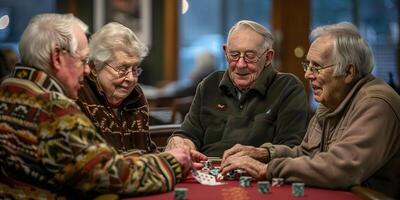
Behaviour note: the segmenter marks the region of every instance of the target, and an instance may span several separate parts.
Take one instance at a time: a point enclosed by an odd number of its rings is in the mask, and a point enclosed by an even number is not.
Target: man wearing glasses
[[[337,24],[324,26],[316,28],[311,34],[313,41],[307,55],[307,61],[302,64],[305,72],[305,78],[309,80],[312,88],[313,96],[320,104],[308,127],[307,132],[301,145],[291,148],[281,145],[274,145],[267,143],[258,149],[249,146],[238,149],[232,149],[225,154],[221,165],[223,174],[235,168],[241,168],[249,172],[255,177],[262,179],[270,179],[274,177],[284,178],[288,182],[303,182],[307,185],[337,189],[348,189],[352,186],[359,185],[373,188],[397,199],[400,197],[400,98],[394,90],[382,80],[378,79],[371,75],[374,60],[372,51],[355,26],[349,23],[344,22]],[[266,156],[260,157],[263,151]]]
[[[199,151],[209,156],[221,157],[224,151],[237,144],[257,146],[267,142],[292,146],[299,144],[304,135],[308,119],[308,108],[304,86],[294,75],[277,72],[272,66],[274,52],[272,48],[273,40],[271,33],[264,27],[256,22],[244,20],[236,23],[229,32],[227,44],[223,46],[228,64],[228,70],[214,73],[206,78],[198,85],[195,97],[188,114],[185,118],[180,131],[175,132],[168,142],[167,149],[179,146]]]
[[[196,152],[191,153],[184,149],[176,149],[158,154],[135,155],[129,154],[118,154],[110,145],[106,144],[89,119],[80,110],[75,101],[84,76],[89,73],[88,58],[89,49],[85,32],[88,28],[83,22],[71,15],[51,14],[41,14],[34,17],[30,22],[21,37],[19,48],[22,62],[16,66],[9,77],[4,80],[0,86],[0,197],[13,199],[28,198],[33,199],[54,198],[55,194],[65,196],[69,199],[92,199],[93,195],[104,193],[115,193],[127,195],[139,195],[164,192],[172,190],[175,184],[181,180],[195,167],[201,167],[202,163],[193,163],[192,161],[207,158]],[[113,93],[114,97],[110,103],[117,103],[136,80],[139,71],[134,67],[125,69],[124,73],[116,72],[113,78],[109,78],[109,84],[119,84]],[[122,54],[118,59],[136,67],[140,57],[133,57],[129,59]],[[119,77],[128,75],[127,79],[124,83]],[[98,77],[107,76],[100,71]],[[113,72],[111,68],[105,67]]]
[[[110,145],[120,152],[126,152],[136,150],[147,152],[155,151],[156,147],[151,140],[149,134],[149,126],[148,103],[138,83],[138,78],[143,71],[140,65],[143,58],[147,55],[148,51],[147,47],[140,41],[132,30],[118,23],[113,22],[104,26],[94,34],[91,38],[89,46],[90,50],[89,56],[91,60],[91,70],[89,75],[85,79],[85,87],[82,88],[78,102],[82,109],[95,125],[98,131],[106,141]]]

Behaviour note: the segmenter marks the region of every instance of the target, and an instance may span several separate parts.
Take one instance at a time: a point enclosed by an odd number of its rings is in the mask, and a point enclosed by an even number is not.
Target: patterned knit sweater
[[[69,194],[86,193],[114,193],[134,195],[163,192],[171,190],[182,177],[181,167],[177,161],[172,155],[167,153],[157,154],[148,154],[143,156],[123,155],[119,154],[112,148],[104,143],[104,139],[96,133],[95,128],[88,118],[80,111],[78,106],[72,100],[65,96],[65,92],[57,80],[39,69],[32,67],[16,66],[10,78],[4,80],[0,87],[0,170],[5,177],[28,183],[59,193]]]
[[[96,127],[99,134],[104,138],[107,143],[115,148],[119,152],[126,152],[134,150],[141,150],[147,152],[153,152],[156,150],[156,146],[152,142],[149,133],[149,124],[148,103],[140,87],[136,86],[128,97],[125,98],[117,108],[111,107],[107,101],[105,96],[98,90],[98,85],[94,76],[92,74],[85,78],[84,85],[79,92],[79,98],[77,102],[83,111]]]

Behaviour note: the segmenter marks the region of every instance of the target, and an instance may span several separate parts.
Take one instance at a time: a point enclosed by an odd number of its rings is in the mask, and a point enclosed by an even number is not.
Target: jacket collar
[[[258,92],[261,96],[265,96],[268,88],[274,79],[277,73],[277,71],[271,66],[273,65],[267,65],[263,70],[255,82],[249,89],[247,92],[253,91]],[[236,96],[236,91],[240,90],[235,86],[234,85],[230,77],[229,78],[229,73],[227,69],[224,74],[222,79],[219,84],[219,88],[226,93],[231,95]]]
[[[10,75],[10,78],[13,78],[26,80],[30,81],[34,83],[41,88],[48,91],[52,91],[60,93],[66,95],[65,89],[62,85],[55,77],[41,69],[36,67],[30,66],[28,66],[16,65]]]
[[[335,110],[332,110],[325,106],[321,104],[320,105],[317,110],[316,114],[318,118],[325,117],[332,117],[339,114],[344,112],[347,107],[348,104],[352,101],[354,97],[358,92],[363,85],[368,82],[375,78],[374,77],[373,75],[368,75],[362,78],[357,81],[349,92],[344,99]]]

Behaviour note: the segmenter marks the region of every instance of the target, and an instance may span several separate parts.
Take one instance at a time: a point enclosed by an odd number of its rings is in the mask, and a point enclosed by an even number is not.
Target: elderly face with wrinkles
[[[260,34],[249,28],[242,28],[234,31],[229,39],[228,43],[224,46],[224,50],[226,55],[229,66],[228,71],[229,75],[235,86],[241,90],[245,90],[249,88],[256,80],[266,65],[267,61],[270,61],[268,55],[272,50],[264,48],[264,44],[265,42],[263,38]]]
[[[104,65],[98,73],[98,82],[102,89],[109,103],[117,105],[123,101],[132,91],[136,86],[138,82],[138,77],[141,73],[141,69],[139,68],[140,62],[140,57],[137,55],[130,55],[123,51],[114,51],[114,53],[112,61],[104,62]]]

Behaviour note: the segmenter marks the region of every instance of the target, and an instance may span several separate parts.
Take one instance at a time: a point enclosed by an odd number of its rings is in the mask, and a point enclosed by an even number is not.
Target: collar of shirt
[[[269,86],[272,82],[276,76],[277,72],[272,66],[273,65],[269,65],[265,67],[265,68],[261,73],[255,82],[246,92],[246,93],[252,90],[256,91],[258,93],[263,96],[265,96],[267,92]],[[232,82],[228,74],[227,70],[224,74],[222,79],[219,84],[219,88],[226,93],[240,98],[240,96],[244,94],[245,93],[240,93],[240,95],[237,91],[237,89]]]

